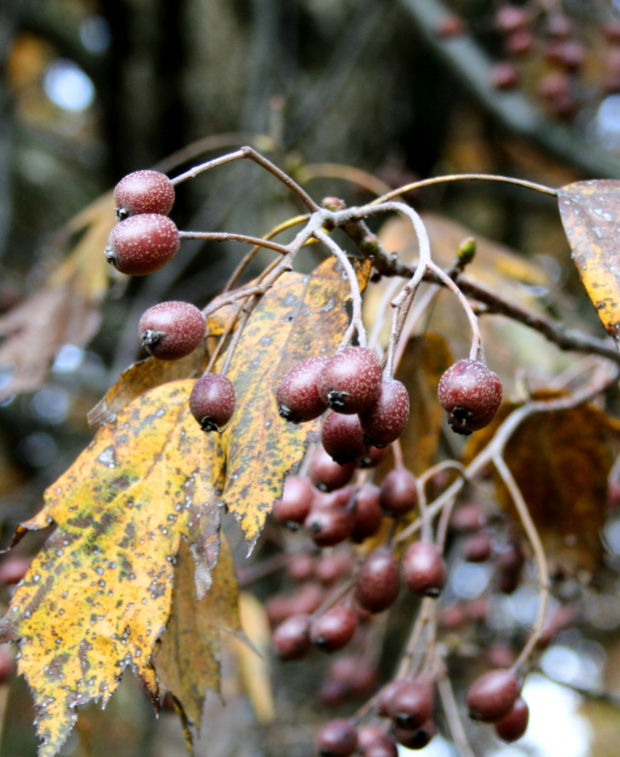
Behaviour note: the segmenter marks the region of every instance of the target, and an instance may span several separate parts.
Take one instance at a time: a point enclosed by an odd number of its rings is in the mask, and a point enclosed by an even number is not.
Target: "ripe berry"
[[[379,395],[372,405],[359,414],[361,424],[368,446],[372,445],[383,448],[400,437],[408,421],[410,406],[408,393],[404,385],[399,381],[391,379],[381,381]]]
[[[302,583],[314,577],[316,565],[315,558],[308,552],[300,552],[290,556],[287,567],[287,572],[293,581]]]
[[[376,725],[368,724],[359,727],[358,732],[358,738],[359,748],[363,757],[398,757],[398,751],[393,738],[380,727]]]
[[[367,455],[367,448],[358,415],[345,415],[335,412],[331,412],[326,415],[321,432],[321,441],[324,448],[334,461],[342,465],[353,462]]]
[[[380,505],[385,512],[395,517],[407,513],[416,505],[418,496],[415,476],[412,472],[403,467],[397,467],[389,472],[383,481],[380,488]]]
[[[273,637],[273,643],[275,650],[280,658],[284,660],[298,660],[305,656],[311,647],[309,631],[311,622],[309,615],[305,614],[295,614],[283,621],[274,632]]]
[[[382,371],[378,358],[372,350],[361,347],[350,347],[338,353],[328,361],[319,378],[318,389],[323,402],[338,413],[353,414],[361,412],[371,405],[378,396],[380,390]]]
[[[492,67],[490,75],[492,86],[498,90],[510,90],[517,86],[519,79],[519,73],[516,67],[511,63],[507,61],[500,61]]]
[[[423,541],[418,541],[410,545],[405,552],[402,561],[402,572],[403,580],[410,591],[419,596],[438,597],[445,584],[446,578],[446,566],[440,551],[434,543]]]
[[[346,646],[352,638],[357,627],[357,615],[352,609],[344,605],[336,605],[328,610],[312,624],[310,631],[311,640],[315,646],[326,652],[334,652]]]
[[[281,498],[275,501],[272,512],[274,517],[278,522],[286,525],[303,523],[309,512],[311,507],[315,492],[309,480],[302,476],[290,475],[285,480]]]
[[[376,534],[380,527],[382,522],[384,513],[379,503],[379,488],[372,484],[367,483],[362,486],[357,493],[355,501],[354,522],[351,538],[355,543],[361,543],[367,538]]]
[[[354,753],[357,747],[358,741],[356,728],[348,720],[342,719],[335,719],[325,724],[319,731],[316,737],[316,747],[320,757],[348,757]]]
[[[139,330],[143,345],[152,356],[162,360],[176,360],[189,354],[200,345],[205,336],[206,326],[205,318],[200,310],[190,303],[179,301],[168,301],[156,305],[148,309],[142,316],[139,323]]]
[[[333,551],[329,554],[323,555],[316,566],[316,577],[324,586],[330,586],[345,575],[349,575],[353,566],[353,556],[347,551]]]
[[[354,518],[351,510],[336,506],[330,507],[314,507],[304,521],[304,527],[316,545],[320,547],[334,546],[348,538],[352,531]]]
[[[466,561],[478,563],[483,562],[489,559],[492,553],[493,545],[493,541],[491,535],[485,532],[480,532],[469,536],[465,539],[462,545],[462,551],[463,557]]]
[[[471,718],[484,722],[496,722],[509,713],[518,698],[520,691],[520,686],[517,676],[511,670],[501,669],[494,669],[478,677],[470,687],[467,694],[467,704]]]
[[[398,566],[391,552],[386,549],[378,549],[367,556],[361,566],[356,579],[355,590],[355,599],[362,608],[373,613],[380,612],[388,608],[395,602],[399,592],[400,584]]]
[[[165,216],[157,214],[142,214],[130,217],[119,223],[112,229],[105,252],[106,258],[120,272],[129,275],[146,275],[161,269],[173,258],[180,248],[179,232],[174,222]]]
[[[422,749],[428,745],[436,733],[436,728],[434,722],[429,719],[418,728],[411,730],[397,727],[394,731],[394,737],[397,743],[411,750],[418,750]]]
[[[236,402],[234,388],[230,380],[222,374],[210,373],[204,373],[196,382],[190,395],[189,402],[191,412],[200,425],[203,431],[220,431],[228,422],[233,414]]]
[[[25,576],[31,564],[31,559],[20,555],[15,554],[7,557],[0,565],[0,587],[19,583]]]
[[[430,718],[433,707],[433,689],[429,682],[419,680],[403,681],[390,698],[386,707],[388,716],[392,718],[397,727],[404,728],[410,730],[419,728]]]
[[[339,489],[349,483],[355,472],[356,468],[355,464],[352,462],[342,465],[333,460],[323,447],[319,445],[313,454],[310,464],[308,473],[313,483],[319,490],[328,492]]]
[[[517,740],[523,736],[527,729],[529,718],[529,708],[526,702],[522,698],[518,698],[510,711],[494,724],[495,729],[498,737],[507,742],[512,742]]]
[[[529,14],[524,8],[507,3],[498,9],[495,16],[495,24],[497,29],[504,33],[509,33],[521,28],[527,27],[529,23]]]
[[[448,415],[448,422],[454,431],[461,434],[468,434],[489,424],[495,415],[501,403],[502,389],[498,376],[487,368],[481,361],[465,359],[454,364],[444,372],[439,382],[438,391],[439,400]]]
[[[311,420],[320,416],[326,410],[326,404],[319,395],[317,383],[320,375],[330,359],[326,357],[313,357],[299,363],[289,370],[281,379],[276,392],[276,399],[280,416],[286,420],[296,424]]]
[[[116,213],[118,220],[123,220],[129,216],[148,213],[167,215],[172,208],[175,200],[175,191],[174,186],[168,177],[163,173],[152,170],[142,170],[127,174],[116,186],[114,192],[114,198],[116,206]]]

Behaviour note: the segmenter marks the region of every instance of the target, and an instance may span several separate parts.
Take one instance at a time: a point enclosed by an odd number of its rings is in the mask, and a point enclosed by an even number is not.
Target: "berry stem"
[[[444,669],[437,677],[437,687],[443,708],[458,754],[462,757],[476,757],[474,752],[468,741],[449,677]]]
[[[542,634],[546,617],[549,594],[549,571],[544,547],[521,492],[511,472],[501,454],[493,455],[492,461],[510,495],[532,548],[537,565],[538,571],[539,599],[537,614],[531,633],[519,656],[513,665],[513,669],[517,670],[526,661],[533,650]]]
[[[499,175],[487,174],[467,173],[469,174],[456,174],[434,177],[410,183],[389,191],[375,200],[370,204],[375,204],[384,203],[404,193],[439,184],[467,180],[473,180],[495,182],[499,182],[518,186],[556,197],[559,191],[542,184],[521,179]]]
[[[362,347],[366,347],[366,332],[363,324],[362,315],[362,303],[358,280],[354,269],[347,256],[327,233],[321,230],[316,230],[314,233],[315,238],[325,244],[339,261],[343,268],[348,279],[351,294],[352,314],[351,322],[341,342],[339,349],[343,349],[351,343],[353,332],[357,333],[358,344]]]
[[[216,241],[220,242],[231,241],[238,241],[270,249],[285,255],[289,253],[288,247],[270,241],[265,239],[240,234],[225,232],[206,232],[184,231],[179,231],[179,237],[182,239],[199,239]]]
[[[172,179],[172,184],[176,185],[188,179],[194,178],[199,174],[218,166],[241,159],[250,159],[267,170],[289,188],[306,206],[313,213],[319,210],[318,206],[306,192],[287,174],[253,148],[249,146],[245,146],[234,152],[219,157],[193,167],[186,172]]]

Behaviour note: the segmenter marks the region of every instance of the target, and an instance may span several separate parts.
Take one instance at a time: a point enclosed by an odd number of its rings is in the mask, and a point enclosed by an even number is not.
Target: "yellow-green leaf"
[[[604,327],[615,340],[620,339],[620,266],[618,262],[618,240],[620,233],[620,180],[592,180],[578,182],[562,187],[558,192],[560,214],[572,252],[572,256],[586,291]]]
[[[172,612],[154,661],[158,676],[163,686],[171,691],[184,713],[184,719],[191,728],[198,729],[207,688],[218,693],[220,689],[220,637],[223,630],[240,635],[241,627],[239,612],[239,593],[231,551],[226,538],[222,538],[218,561],[213,570],[213,580],[210,588],[201,600],[197,600],[194,581],[194,561],[182,541],[175,573]]]
[[[224,499],[229,510],[239,522],[247,540],[253,545],[261,531],[267,514],[281,492],[283,479],[301,460],[306,446],[318,429],[318,421],[295,426],[279,418],[275,399],[275,392],[280,378],[295,363],[316,355],[330,355],[336,350],[349,322],[346,306],[349,298],[349,286],[335,258],[329,258],[308,276],[292,272],[282,276],[262,299],[242,333],[228,375],[234,385],[237,399],[237,410],[222,436],[222,446],[226,456],[226,476]],[[364,288],[371,267],[366,262],[358,272],[360,287]]]
[[[170,612],[174,566],[182,535],[192,542],[217,529],[202,523],[216,500],[210,467],[221,466],[214,438],[203,433],[189,413],[188,398],[193,382],[181,381],[163,385],[142,395],[119,412],[114,424],[100,428],[93,442],[45,494],[45,508],[22,528],[33,529],[55,523],[57,528],[45,544],[13,598],[0,627],[1,639],[21,639],[19,670],[27,679],[34,694],[37,730],[43,741],[39,757],[52,757],[59,751],[74,723],[76,706],[96,699],[105,704],[116,687],[125,667],[130,666],[145,684],[154,699],[159,689],[150,658],[155,644],[165,628]]]

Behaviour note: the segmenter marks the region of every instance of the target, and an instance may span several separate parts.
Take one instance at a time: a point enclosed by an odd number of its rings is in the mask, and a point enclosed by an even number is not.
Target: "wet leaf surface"
[[[44,510],[22,526],[22,531],[43,528],[52,522],[57,524],[16,593],[0,626],[2,639],[20,639],[19,672],[26,677],[35,699],[37,729],[42,741],[40,757],[50,757],[59,751],[76,719],[75,707],[95,699],[105,703],[116,688],[124,667],[131,666],[156,701],[159,689],[150,658],[155,644],[166,626],[170,612],[174,566],[182,535],[195,544],[210,533],[211,549],[203,543],[198,551],[205,559],[217,557],[219,522],[210,526],[204,523],[217,497],[212,486],[212,470],[221,465],[212,436],[204,435],[189,413],[188,398],[193,382],[180,380],[147,392],[118,413],[115,424],[100,428],[94,440],[64,475],[46,492]],[[205,591],[210,565],[203,563],[201,574]]]
[[[620,338],[620,264],[618,260],[618,238],[620,234],[620,180],[589,180],[567,185],[558,190],[560,214],[571,249],[573,259],[588,295],[597,312],[604,327],[616,341]]]

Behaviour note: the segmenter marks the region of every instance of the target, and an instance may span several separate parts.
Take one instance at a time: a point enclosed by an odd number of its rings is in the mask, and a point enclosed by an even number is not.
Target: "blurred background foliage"
[[[7,313],[38,291],[68,257],[84,232],[73,219],[131,170],[159,165],[172,173],[220,149],[251,143],[304,182],[315,199],[331,193],[356,204],[370,199],[376,179],[392,187],[432,175],[469,172],[498,173],[558,186],[586,177],[620,177],[620,14],[612,1],[528,2],[534,22],[528,40],[498,26],[499,3],[488,0],[455,0],[449,8],[434,0],[174,0],[12,0],[0,6],[0,313]],[[102,290],[94,299],[97,333],[78,344],[55,344],[52,372],[31,392],[8,398],[0,414],[0,511],[3,542],[8,545],[15,526],[39,508],[43,488],[62,472],[92,435],[85,414],[125,367],[140,355],[136,323],[145,308],[163,299],[187,299],[202,307],[219,289],[240,257],[241,246],[184,242],[184,253],[160,274],[128,282],[114,276],[101,311]],[[594,312],[581,293],[553,201],[504,184],[462,183],[429,188],[412,198],[418,208],[433,212],[435,236],[451,240],[456,233],[447,218],[518,251],[529,262],[527,295],[541,302],[562,288],[553,305],[567,320],[602,337]],[[180,187],[174,217],[180,228],[237,231],[258,236],[299,210],[272,177],[245,162],[221,168]],[[177,724],[166,712],[157,724],[129,676],[104,716],[87,707],[63,755],[181,755],[184,747]],[[292,714],[289,699],[302,706],[309,685],[288,670],[278,673],[279,702],[290,725],[258,734],[229,672],[230,706],[222,711],[214,697],[208,706],[219,719],[197,751],[217,755],[277,753],[271,746],[311,741],[303,726],[306,710]],[[22,682],[0,692],[5,719],[0,752],[7,757],[35,755],[29,699]],[[578,634],[565,644],[576,683],[583,688],[604,675],[609,689],[619,695],[617,642],[608,640],[582,654],[584,639]],[[589,704],[599,741],[605,732],[618,739],[617,710]],[[89,223],[114,223],[110,200],[94,206]],[[619,610],[607,607],[603,632],[613,635],[620,621]],[[612,520],[607,530],[618,565],[620,531]],[[90,243],[93,259],[102,260],[101,233]],[[56,324],[37,323],[42,346]],[[557,17],[571,20],[568,32],[551,26]],[[344,165],[367,171],[352,182]],[[588,753],[609,754],[606,740]],[[11,381],[11,365],[0,376],[1,386]],[[34,539],[19,548],[33,551]]]

